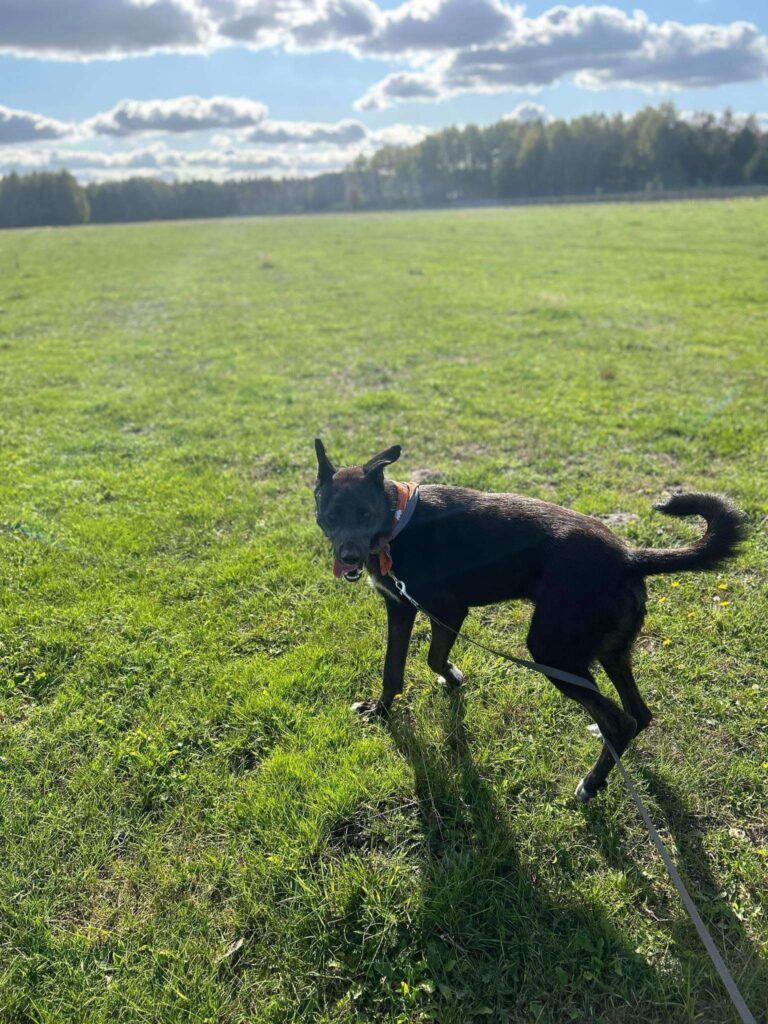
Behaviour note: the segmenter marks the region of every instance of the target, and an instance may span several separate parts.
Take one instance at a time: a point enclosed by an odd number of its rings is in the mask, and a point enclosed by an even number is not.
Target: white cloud
[[[249,99],[218,96],[206,99],[198,96],[185,96],[171,99],[142,101],[123,100],[112,109],[85,122],[83,127],[86,131],[99,135],[126,136],[151,132],[184,133],[209,130],[242,128],[259,124],[266,117],[267,109],[264,104]]]
[[[674,22],[654,23],[641,10],[629,15],[613,6],[557,6],[534,18],[528,18],[517,8],[509,31],[493,44],[450,49],[418,73],[394,72],[369,89],[358,102],[358,109],[378,109],[409,100],[438,100],[463,92],[535,91],[572,74],[581,87],[600,88],[618,84],[644,87],[710,86],[739,81],[755,80],[768,76],[768,40],[755,26],[740,21],[727,25],[682,25]]]
[[[245,140],[252,143],[289,144],[321,144],[344,146],[363,141],[368,135],[366,127],[358,121],[344,120],[335,123],[311,122],[273,121],[265,121],[244,135]]]
[[[415,145],[435,129],[430,129],[425,126],[406,124],[395,124],[369,133],[369,139],[373,147],[384,146],[408,146]]]
[[[0,50],[26,56],[71,59],[87,59],[97,56],[110,57],[168,49],[178,50],[207,47],[214,27],[195,0],[45,0],[0,0]]]
[[[485,44],[503,38],[513,29],[515,17],[523,8],[513,9],[498,0],[409,0],[398,8],[385,12],[376,32],[366,39],[362,47],[365,52],[386,55],[398,55],[456,49]]]
[[[243,98],[220,96],[209,98],[186,96],[177,98],[140,101],[124,100],[108,111],[97,114],[79,123],[63,123],[33,112],[15,110],[0,106],[0,144],[16,145],[67,138],[86,143],[100,137],[108,137],[118,146],[122,140],[143,136],[168,137],[206,133],[213,150],[234,152],[247,147],[270,147],[274,149],[307,148],[323,149],[360,146],[371,147],[403,141],[409,143],[423,137],[426,131],[423,127],[398,124],[372,131],[359,120],[345,119],[334,122],[277,120],[267,118],[268,109],[263,103]],[[70,150],[70,153],[90,153],[94,150]],[[149,154],[150,148],[145,148],[140,152]]]
[[[634,51],[641,45],[648,28],[648,18],[640,11],[630,16],[613,7],[573,7],[555,7],[532,19],[521,17],[516,22],[513,31],[507,39],[494,46],[457,52],[444,61],[437,70],[445,85],[456,90],[479,88],[536,88],[553,83],[568,73],[597,66],[602,67]]]
[[[383,21],[382,12],[372,0],[320,0],[318,4],[305,3],[303,16],[290,27],[290,41],[294,48],[310,50],[355,47],[376,34]]]
[[[527,101],[519,104],[511,111],[503,116],[502,120],[515,121],[526,123],[549,120],[546,108],[542,105],[534,102]]]
[[[71,135],[73,131],[73,126],[35,113],[9,108],[0,104],[0,145],[17,144],[56,139]]]
[[[306,16],[307,8],[314,10],[314,1],[294,0],[208,0],[206,7],[215,24],[220,43],[248,44],[259,48],[286,43],[292,26]]]
[[[69,170],[85,180],[126,177],[135,173],[148,174],[159,172],[171,172],[161,176],[173,178],[199,176],[207,177],[224,176],[238,176],[279,172],[288,174],[293,162],[282,154],[259,149],[225,150],[218,149],[174,150],[160,142],[151,146],[113,153],[86,150],[24,149],[0,152],[0,171]]]
[[[744,22],[735,22],[728,25],[696,25],[688,26],[673,22],[666,22],[658,26],[649,26],[647,37],[639,50],[604,68],[597,67],[581,72],[577,77],[577,84],[592,88],[603,88],[615,84],[653,87],[660,86],[695,88],[762,79],[768,74],[768,40],[754,25]]]
[[[267,113],[264,105],[223,97],[191,104],[188,97],[175,101],[151,101],[136,105],[127,100],[115,108],[122,116],[113,118],[114,110],[77,125],[60,126],[73,141],[67,146],[55,146],[19,131],[5,141],[16,143],[0,149],[0,173],[69,170],[82,181],[113,180],[134,175],[155,175],[169,181],[199,178],[214,180],[263,175],[299,176],[343,169],[360,154],[370,155],[382,146],[412,144],[425,136],[427,128],[398,124],[373,131],[358,121],[346,120],[332,123],[260,120],[255,127],[238,127]],[[199,148],[173,148],[168,142],[178,140],[180,132],[205,132],[210,141]],[[135,135],[158,134],[162,125],[164,136],[146,145],[127,148]],[[100,134],[93,129],[96,124],[108,128],[106,148],[95,148]],[[211,121],[228,123],[231,133],[211,132]],[[40,115],[25,113],[26,122],[48,124]],[[59,137],[47,134],[48,141]]]
[[[354,105],[359,110],[380,110],[388,108],[399,102],[420,101],[433,101],[445,98],[450,94],[435,77],[427,73],[418,72],[398,71],[390,74],[370,88]]]
[[[383,57],[399,57],[431,53],[486,43],[502,37],[511,29],[516,10],[498,0],[408,0],[395,9],[383,10],[370,0],[327,0],[316,5],[306,4],[304,19],[290,28],[292,45],[305,49],[339,47],[363,55]]]
[[[385,9],[372,0],[55,0],[0,0],[1,50],[28,56],[83,60],[168,50],[208,52],[222,46],[281,47],[293,51],[341,49],[361,57],[400,61],[418,70],[395,70],[358,101],[359,109],[374,109],[409,100],[436,100],[465,91],[535,90],[570,75],[585,89],[629,84],[640,88],[713,86],[768,77],[768,37],[754,25],[740,20],[717,25],[652,21],[641,9],[631,13],[607,4],[556,5],[533,18],[506,0],[406,0],[397,7]]]

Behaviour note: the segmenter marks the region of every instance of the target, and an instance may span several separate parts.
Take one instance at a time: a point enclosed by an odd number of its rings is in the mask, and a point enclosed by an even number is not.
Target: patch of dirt
[[[617,511],[618,512],[603,514],[598,514],[594,517],[611,526],[624,526],[629,523],[641,521],[639,515],[632,513]]]
[[[410,826],[418,822],[418,800],[406,797],[391,797],[371,805],[364,804],[355,809],[351,815],[338,818],[331,826],[327,834],[326,844],[329,851],[338,852],[380,852],[392,848],[391,835],[393,827],[397,825],[397,831],[410,831]]]
[[[497,451],[496,447],[491,444],[480,442],[466,442],[453,452],[452,456],[455,461],[460,462],[472,461],[485,456],[492,452]]]
[[[243,774],[255,770],[261,763],[262,759],[252,745],[246,745],[229,751],[227,757],[230,770],[235,774]]]
[[[285,475],[294,475],[307,472],[307,460],[301,461],[297,458],[282,456],[264,455],[254,457],[250,462],[247,472],[248,478],[253,481],[260,481],[271,480],[278,476]]]
[[[440,483],[446,480],[446,474],[439,470],[435,470],[428,468],[422,468],[412,471],[409,475],[411,480],[421,484]]]

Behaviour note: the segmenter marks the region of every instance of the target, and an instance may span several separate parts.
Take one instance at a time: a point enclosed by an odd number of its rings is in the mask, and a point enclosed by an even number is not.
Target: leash
[[[648,812],[625,767],[610,741],[600,732],[600,737],[611,755],[666,870],[677,891],[716,970],[743,1024],[757,1024],[702,918]],[[566,671],[517,657],[493,648],[472,638],[448,625],[429,612],[409,594],[403,581],[397,578],[391,569],[388,574],[399,594],[417,610],[457,637],[495,656],[519,666],[557,680],[599,693],[598,687],[590,680]]]

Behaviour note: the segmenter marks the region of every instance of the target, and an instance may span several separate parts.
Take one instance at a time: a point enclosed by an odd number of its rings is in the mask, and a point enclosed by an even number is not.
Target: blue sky
[[[523,7],[494,0],[145,0],[0,0],[0,170],[69,166],[84,180],[151,172],[167,177],[307,173],[342,166],[359,151],[369,152],[386,142],[413,141],[425,130],[455,123],[488,123],[534,102],[543,116],[570,116],[597,111],[630,113],[647,104],[672,98],[681,110],[724,110],[768,115],[768,2],[764,0],[644,0],[581,5],[532,2]]]

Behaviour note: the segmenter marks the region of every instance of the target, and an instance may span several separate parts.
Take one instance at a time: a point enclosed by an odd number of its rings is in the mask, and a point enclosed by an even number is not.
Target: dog
[[[366,567],[371,582],[385,599],[388,629],[381,696],[355,703],[352,708],[365,716],[387,716],[394,698],[403,691],[406,660],[416,610],[396,589],[390,569],[431,618],[431,639],[427,662],[449,687],[460,687],[464,676],[448,657],[470,607],[526,598],[535,605],[526,642],[534,661],[594,681],[590,666],[599,661],[620,696],[622,707],[598,691],[551,679],[560,692],[583,706],[620,756],[637,733],[649,726],[652,716],[639,691],[632,670],[632,647],[644,621],[647,597],[645,575],[717,568],[736,554],[744,535],[743,517],[727,498],[707,493],[678,493],[654,507],[671,516],[702,516],[708,525],[705,534],[692,545],[676,549],[630,549],[599,520],[550,503],[508,493],[488,493],[454,486],[401,484],[384,477],[384,470],[401,456],[400,445],[391,446],[362,465],[336,469],[317,438],[316,521],[334,548],[334,575],[354,583]],[[585,803],[605,787],[614,759],[605,744],[594,766],[576,787],[576,798]]]

